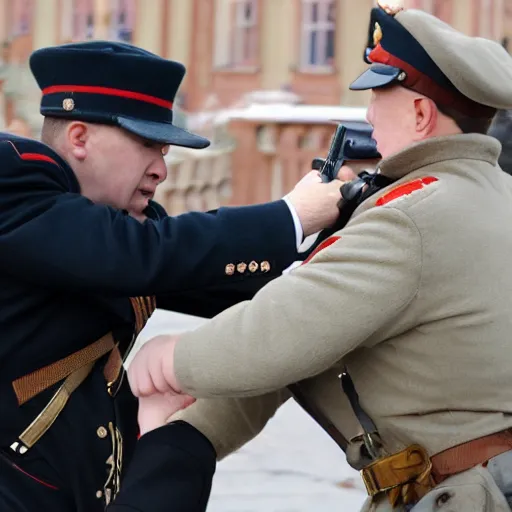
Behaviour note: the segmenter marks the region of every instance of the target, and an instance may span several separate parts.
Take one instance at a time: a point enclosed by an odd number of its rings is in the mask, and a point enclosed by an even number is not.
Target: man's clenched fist
[[[181,394],[181,390],[174,373],[174,350],[178,337],[170,335],[161,335],[153,338],[146,342],[134,357],[128,369],[128,377],[131,389],[133,394],[138,397],[146,397],[158,393]]]
[[[343,183],[338,180],[334,180],[329,183],[322,183],[319,171],[311,171],[299,181],[293,190],[286,196],[295,209],[300,220],[305,237],[331,226],[334,224],[339,214],[338,203],[341,198],[340,188]]]
[[[139,398],[138,421],[141,435],[165,425],[170,417],[180,410],[185,408],[195,402],[195,398],[188,395],[177,395],[169,393],[159,393],[149,396]]]

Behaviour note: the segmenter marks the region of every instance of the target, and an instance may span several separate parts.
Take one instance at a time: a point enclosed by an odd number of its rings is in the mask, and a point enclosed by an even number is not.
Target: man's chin
[[[147,216],[143,213],[128,212],[130,213],[128,214],[140,222],[144,222],[147,218]]]
[[[130,216],[134,217],[138,220],[142,221],[146,219],[145,211],[148,206],[149,202],[149,200],[143,200],[145,201],[140,201],[135,205],[132,204],[127,210]]]

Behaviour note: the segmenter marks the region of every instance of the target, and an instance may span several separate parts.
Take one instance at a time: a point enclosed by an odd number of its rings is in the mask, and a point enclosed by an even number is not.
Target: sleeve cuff
[[[293,219],[295,229],[296,239],[296,246],[298,252],[304,238],[303,229],[299,218],[295,208],[288,198],[284,197],[283,199],[287,205],[289,209]]]

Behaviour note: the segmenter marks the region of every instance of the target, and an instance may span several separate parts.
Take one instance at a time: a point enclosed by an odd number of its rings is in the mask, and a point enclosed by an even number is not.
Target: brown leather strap
[[[71,395],[86,378],[89,375],[94,365],[93,361],[70,374],[64,381],[47,405],[36,418],[24,431],[19,437],[19,441],[23,444],[18,448],[15,443],[11,448],[15,450],[19,449],[20,453],[24,453],[36,443],[48,430],[53,424],[68,401]]]
[[[20,378],[12,382],[13,387],[20,406],[58,382],[64,379],[74,372],[87,365],[97,360],[116,347],[112,334],[109,333],[90,345],[64,358]]]
[[[481,464],[485,464],[492,458],[512,449],[512,428],[504,431],[479,438],[448,449],[429,458],[427,452],[420,445],[413,445],[400,452],[381,458],[364,468],[361,473],[364,482],[369,496],[373,497],[381,493],[386,493],[390,502],[393,507],[400,503],[405,504],[415,503],[431,489],[450,476],[463,472]]]
[[[107,391],[112,396],[116,395],[122,382],[122,371],[124,375],[123,363],[123,359],[119,350],[118,345],[116,345],[112,350],[103,371],[105,379],[107,383]]]
[[[448,449],[431,457],[433,469],[432,473],[437,485],[450,476],[467,470],[481,464],[484,464],[494,457],[512,449],[512,428],[504,431],[479,438]]]
[[[103,371],[105,379],[107,383],[114,382],[118,377],[123,363],[121,355],[117,344],[112,350]]]
[[[135,317],[135,332],[136,336],[140,333],[146,324],[150,316],[152,315],[156,308],[156,298],[153,296],[147,296],[145,297],[131,297],[130,300]]]

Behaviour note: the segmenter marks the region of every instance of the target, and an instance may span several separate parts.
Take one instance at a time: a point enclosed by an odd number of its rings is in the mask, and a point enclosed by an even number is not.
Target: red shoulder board
[[[303,265],[307,263],[317,254],[324,249],[328,247],[333,244],[341,238],[341,236],[331,236],[318,245],[314,250],[302,264]]]
[[[33,153],[21,153],[20,156],[23,160],[30,161],[44,161],[52,163],[58,166],[58,163],[52,158],[48,156],[43,154]]]
[[[49,156],[42,153],[30,152],[26,152],[20,151],[14,142],[10,140],[8,141],[19,156],[22,160],[27,161],[43,161],[51,163],[59,167],[59,165],[56,160]]]
[[[427,186],[432,183],[438,181],[438,179],[431,176],[427,176],[407,183],[402,184],[391,190],[385,194],[376,201],[376,206],[382,206],[398,198],[403,196],[408,195]]]

